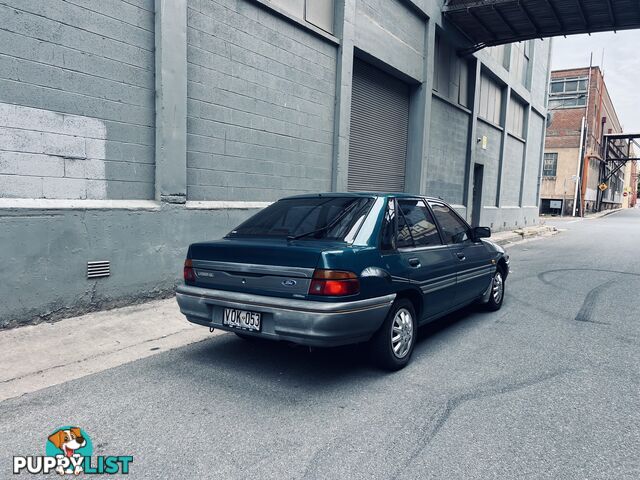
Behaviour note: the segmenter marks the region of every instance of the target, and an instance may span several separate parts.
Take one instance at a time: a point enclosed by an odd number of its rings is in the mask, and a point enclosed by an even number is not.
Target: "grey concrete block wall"
[[[534,60],[532,68],[531,95],[533,102],[539,105],[546,106],[546,100],[548,84],[549,68],[549,56],[551,48],[551,41],[535,41],[533,52]]]
[[[500,206],[512,207],[516,206],[520,206],[520,194],[524,156],[525,146],[524,142],[508,134],[506,141],[506,145],[501,186]]]
[[[439,197],[453,204],[460,205],[464,204],[464,192],[466,188],[465,177],[470,114],[463,110],[439,98],[434,96],[432,107],[432,113],[430,126],[431,130],[429,152],[427,160],[427,173],[426,194]]]
[[[283,196],[305,192],[330,190],[333,147],[333,128],[337,46],[285,20],[252,2],[245,0],[188,0],[188,48],[187,191],[189,200],[246,200],[253,201],[274,200]]]
[[[0,197],[95,199],[141,199],[154,198],[154,8],[152,0],[125,1],[121,0],[9,0],[0,5],[0,147]]]
[[[486,136],[487,140],[486,149],[482,149],[482,141],[475,143],[475,156],[474,161],[484,165],[483,174],[483,187],[482,191],[483,205],[493,207],[497,206],[498,181],[500,173],[500,155],[502,131],[494,126],[479,120],[477,128],[477,137],[481,139]]]
[[[0,328],[26,323],[55,319],[88,311],[113,307],[171,294],[182,276],[182,266],[189,243],[219,238],[257,210],[196,210],[165,204],[151,209],[54,209],[46,210],[35,218],[23,209],[6,209],[0,216],[0,243],[2,250],[0,273],[6,281],[0,282]],[[111,276],[106,278],[86,279],[87,260],[107,260],[111,262]]]
[[[407,3],[401,0],[358,0],[356,4],[354,45],[358,48],[387,65],[418,81],[423,81],[423,70],[425,39],[425,22]]]
[[[525,207],[537,206],[539,193],[538,186],[540,179],[540,164],[543,154],[543,146],[546,122],[544,118],[534,111],[532,111],[529,118],[530,125],[527,143],[527,150],[525,172],[523,181],[522,204]]]

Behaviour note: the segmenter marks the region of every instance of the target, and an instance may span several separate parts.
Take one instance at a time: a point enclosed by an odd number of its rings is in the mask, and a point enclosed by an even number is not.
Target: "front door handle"
[[[412,267],[416,268],[420,267],[420,260],[417,258],[412,258],[408,260],[409,265]]]
[[[461,252],[459,252],[455,254],[460,261],[464,261],[466,258],[465,254]]]

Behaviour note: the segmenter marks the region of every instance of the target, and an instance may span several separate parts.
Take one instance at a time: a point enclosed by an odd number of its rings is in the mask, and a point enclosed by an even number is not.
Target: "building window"
[[[557,173],[557,165],[558,153],[544,153],[543,170],[543,177],[556,177]]]
[[[550,91],[549,108],[553,109],[564,108],[570,108],[583,107],[586,105],[588,82],[588,78],[565,78],[552,80],[550,87]]]
[[[509,112],[509,116],[507,124],[509,133],[518,137],[523,138],[525,137],[525,133],[524,129],[525,125],[525,119],[526,109],[525,105],[518,100],[512,97],[510,100]]]
[[[449,44],[438,35],[436,35],[434,75],[434,90],[446,98],[464,107],[469,108],[469,70],[468,61],[457,54],[456,49]]]
[[[485,120],[496,125],[501,125],[503,89],[496,82],[486,75],[482,73],[480,81],[480,102],[478,115]]]
[[[270,2],[297,17],[305,21],[330,33],[334,33],[334,0],[270,0]]]

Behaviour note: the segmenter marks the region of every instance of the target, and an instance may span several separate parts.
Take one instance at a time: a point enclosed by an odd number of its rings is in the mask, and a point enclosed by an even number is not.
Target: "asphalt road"
[[[560,224],[567,230],[556,236],[511,247],[513,271],[507,282],[507,295],[503,309],[493,314],[467,310],[423,329],[411,366],[395,374],[384,374],[369,366],[358,347],[310,352],[284,345],[245,342],[232,335],[224,335],[0,403],[0,478],[10,478],[12,455],[43,454],[47,434],[62,424],[78,424],[91,435],[98,455],[134,455],[130,478],[278,478],[370,478],[389,479],[500,478],[609,479],[640,478],[640,209],[596,219]]]

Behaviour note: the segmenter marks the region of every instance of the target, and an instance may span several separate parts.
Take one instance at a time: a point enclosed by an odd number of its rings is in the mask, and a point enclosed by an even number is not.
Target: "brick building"
[[[459,52],[470,45],[465,35],[442,20],[442,0],[55,0],[39,1],[9,0],[0,5],[0,255],[4,281],[0,283],[0,325],[70,314],[172,292],[186,248],[191,242],[220,237],[258,209],[283,196],[306,192],[356,190],[407,191],[442,196],[471,221],[500,229],[537,223],[550,42],[537,40],[487,49],[464,57]],[[101,261],[107,278],[87,278],[88,262]]]
[[[578,198],[576,212],[593,212],[597,206],[598,186],[606,168],[603,159],[604,146],[603,135],[622,132],[622,128],[606,86],[603,74],[599,67],[583,68],[552,71],[549,93],[549,117],[545,144],[542,177],[540,211],[547,214],[552,213],[559,214],[564,205],[564,214],[571,215],[574,211],[574,198]],[[625,172],[623,168],[607,182],[609,187],[603,194],[601,209],[607,209],[621,207],[625,181]],[[584,135],[580,136],[584,120]],[[584,146],[581,150],[581,140]]]

